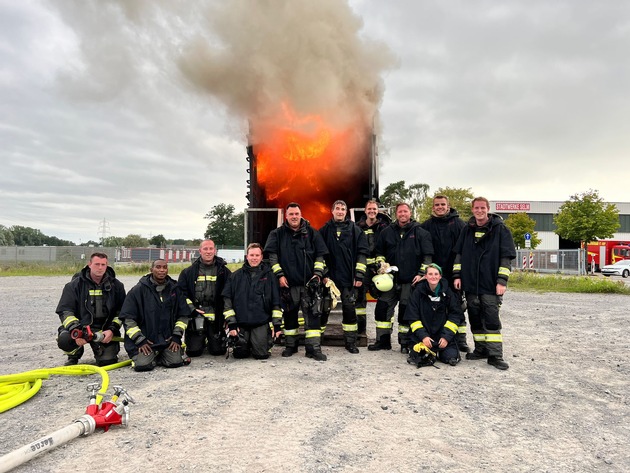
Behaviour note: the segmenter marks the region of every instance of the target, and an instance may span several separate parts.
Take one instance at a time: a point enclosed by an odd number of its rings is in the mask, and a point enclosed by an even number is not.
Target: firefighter
[[[225,284],[231,273],[224,259],[217,255],[215,243],[211,240],[205,240],[201,243],[199,251],[200,256],[192,265],[181,272],[178,279],[178,285],[185,295],[193,315],[187,329],[185,337],[187,355],[193,357],[201,356],[206,345],[210,354],[216,356],[224,355],[227,349],[224,325],[224,304],[222,294]]]
[[[165,260],[159,259],[152,262],[150,274],[145,275],[129,292],[123,305],[120,316],[125,326],[125,349],[132,360],[135,371],[150,371],[157,365],[172,368],[183,366],[188,359],[182,347],[182,340],[192,311],[187,304],[185,297],[175,280],[168,276],[168,265]]]
[[[405,321],[409,324],[411,332],[411,346],[409,360],[413,364],[424,347],[437,354],[439,360],[454,366],[461,360],[456,340],[459,325],[463,316],[460,299],[450,288],[447,281],[442,274],[442,268],[433,262],[427,266],[425,278],[418,283],[410,298],[405,315]]]
[[[236,343],[233,350],[234,358],[246,358],[250,356],[256,359],[265,359],[269,358],[274,339],[281,335],[282,313],[280,306],[279,284],[268,263],[263,262],[263,253],[262,246],[258,243],[252,243],[247,246],[246,261],[242,268],[235,271],[228,280],[223,291],[225,306],[224,315],[229,331],[228,335],[233,340],[241,340],[241,343]]]
[[[346,350],[353,354],[358,354],[357,341],[357,316],[355,306],[358,295],[358,289],[362,288],[366,269],[366,263],[369,250],[366,236],[359,226],[348,218],[347,204],[341,200],[336,200],[331,209],[333,217],[320,229],[320,233],[329,252],[325,259],[327,273],[324,282],[330,277],[341,293],[342,313],[342,325]],[[327,322],[323,320],[322,327],[322,334]]]
[[[398,340],[401,348],[401,353],[409,354],[409,327],[404,320],[405,311],[413,286],[419,282],[424,275],[426,265],[430,263],[433,252],[433,248],[430,234],[411,218],[411,210],[408,204],[400,203],[396,205],[396,221],[381,231],[376,246],[377,263],[386,263],[397,268],[394,287],[390,290],[379,294],[375,308],[376,338],[375,343],[368,346],[368,350],[391,350],[392,317],[397,304],[401,303],[398,309]]]
[[[303,218],[299,204],[292,202],[287,205],[285,222],[269,234],[264,250],[269,259],[273,272],[278,279],[283,303],[285,348],[282,353],[282,357],[289,357],[298,351],[298,314],[300,307],[306,319],[305,342],[306,356],[319,361],[326,361],[327,357],[321,350],[321,317],[322,313],[321,280],[324,268],[324,256],[329,253],[319,232],[311,227],[308,221]]]
[[[369,254],[366,262],[367,266],[366,275],[364,279],[364,284],[358,288],[356,309],[358,328],[358,335],[365,335],[367,326],[367,293],[369,290],[373,297],[378,294],[373,286],[371,282],[372,277],[376,275],[376,257],[375,250],[376,242],[381,231],[391,223],[391,219],[385,214],[378,211],[379,206],[377,200],[371,199],[366,202],[364,211],[365,213],[357,223],[366,235],[369,249]]]
[[[470,325],[475,344],[474,351],[465,355],[468,360],[488,359],[488,363],[498,369],[505,370],[510,366],[503,360],[503,345],[499,312],[503,296],[506,291],[511,268],[511,261],[517,256],[511,232],[504,224],[500,216],[489,213],[489,201],[483,197],[477,197],[472,202],[472,216],[462,231],[455,247],[456,256],[453,271],[454,285],[455,289],[464,291],[466,299]]]
[[[119,342],[112,342],[113,337],[120,335],[121,322],[118,316],[125,299],[124,285],[116,277],[113,268],[108,266],[108,255],[99,252],[91,254],[89,264],[73,277],[72,281],[65,285],[56,312],[59,316],[62,324],[58,330],[57,345],[67,356],[66,366],[76,365],[84,352],[84,346],[89,343],[94,354],[97,366],[104,366],[118,362]]]
[[[453,250],[458,239],[462,229],[466,224],[459,216],[457,210],[451,207],[447,196],[443,195],[435,195],[433,200],[431,217],[420,225],[431,234],[434,251],[432,261],[441,267],[443,271],[443,279],[448,280],[449,287],[453,287],[452,269],[454,264],[455,254]],[[460,351],[467,353],[470,351],[466,338],[466,324],[465,317],[461,319],[461,324],[458,328],[457,343]],[[462,304],[463,302],[460,291],[455,291],[455,294],[459,297]],[[461,310],[465,310],[463,304]]]

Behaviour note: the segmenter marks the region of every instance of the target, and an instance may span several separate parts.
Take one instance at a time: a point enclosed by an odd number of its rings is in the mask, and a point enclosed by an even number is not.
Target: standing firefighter
[[[251,356],[256,359],[268,359],[274,338],[281,334],[282,314],[280,303],[279,287],[277,279],[273,274],[269,265],[262,260],[263,254],[261,245],[257,243],[252,243],[247,246],[246,261],[242,267],[234,272],[228,280],[223,291],[225,306],[225,317],[231,339],[236,340],[233,351],[234,358],[246,358]]]
[[[421,224],[421,227],[428,231],[431,235],[434,252],[432,260],[443,270],[443,279],[447,280],[450,287],[453,288],[453,268],[455,257],[454,248],[461,232],[461,230],[467,225],[460,217],[456,209],[450,207],[448,196],[441,195],[437,195],[433,198],[432,213],[431,217]],[[466,327],[465,318],[462,316],[461,323],[458,328],[457,343],[459,350],[465,353],[470,352],[466,339]],[[455,291],[456,296],[462,301],[461,292]]]
[[[384,263],[397,267],[394,286],[389,290],[380,293],[377,302],[375,310],[376,332],[376,342],[367,348],[372,351],[391,349],[392,319],[396,305],[400,303],[398,310],[398,339],[402,353],[409,353],[409,327],[405,321],[405,312],[413,285],[417,284],[424,275],[426,266],[430,263],[433,252],[430,234],[411,218],[411,211],[409,205],[405,203],[399,203],[396,207],[396,221],[383,230],[380,234],[376,246],[377,262]]]
[[[376,295],[376,291],[371,286],[371,278],[376,275],[376,258],[375,249],[377,240],[381,231],[391,223],[391,219],[386,215],[378,212],[378,202],[372,199],[367,201],[364,211],[365,213],[357,223],[366,236],[369,249],[367,264],[366,277],[362,286],[358,288],[357,302],[356,307],[358,330],[358,334],[362,335],[366,334],[367,322],[367,315],[366,311],[367,305],[367,293],[370,289]]]
[[[84,345],[89,343],[92,349],[98,366],[104,366],[118,362],[119,342],[112,342],[113,337],[120,335],[121,322],[118,317],[121,308],[125,299],[124,285],[116,279],[114,270],[108,266],[107,255],[103,253],[92,253],[89,264],[68,283],[64,287],[61,298],[56,310],[63,325],[58,328],[57,344],[68,356],[65,365],[76,365],[84,352]]]
[[[186,332],[186,349],[188,356],[194,357],[202,355],[206,343],[210,354],[217,356],[226,354],[226,338],[224,328],[224,306],[222,292],[226,282],[231,273],[223,259],[217,256],[215,243],[211,240],[204,240],[199,247],[200,256],[192,265],[181,272],[178,281],[178,285],[187,298],[187,302],[193,314]]]
[[[353,222],[347,218],[347,206],[344,201],[338,200],[333,204],[332,209],[333,218],[320,229],[320,233],[330,253],[325,257],[327,272],[326,278],[330,278],[341,291],[342,315],[342,324],[346,350],[354,354],[358,354],[357,341],[357,317],[355,305],[358,296],[357,291],[362,287],[365,274],[367,257],[369,250],[366,237],[362,230]]]
[[[264,251],[268,255],[274,274],[278,279],[284,305],[284,322],[285,348],[282,353],[282,357],[289,357],[298,351],[298,314],[300,307],[306,319],[305,343],[306,356],[323,362],[328,358],[321,351],[321,293],[316,289],[321,286],[321,279],[324,268],[324,257],[328,251],[321,236],[301,215],[301,209],[298,203],[289,203],[286,208],[286,222],[271,232],[267,240]]]
[[[504,224],[500,216],[489,213],[489,201],[483,197],[477,197],[472,202],[473,215],[462,231],[455,248],[456,256],[453,272],[455,289],[462,289],[465,293],[471,329],[475,344],[475,350],[465,356],[468,360],[488,359],[488,363],[502,370],[509,369],[509,364],[503,360],[503,345],[499,312],[503,296],[506,291],[512,260],[517,256],[511,232]]]
[[[191,312],[183,294],[173,279],[168,276],[168,263],[164,260],[157,260],[152,263],[151,273],[145,276],[129,291],[121,312],[121,318],[126,326],[125,349],[132,360],[135,371],[148,371],[159,365],[170,368],[183,366],[187,358],[182,347],[182,340]]]

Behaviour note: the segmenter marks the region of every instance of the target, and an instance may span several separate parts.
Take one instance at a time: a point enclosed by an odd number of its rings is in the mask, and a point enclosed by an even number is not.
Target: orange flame
[[[359,155],[362,151],[365,156],[366,134],[363,127],[354,126],[339,130],[326,123],[322,117],[316,115],[296,116],[284,103],[282,118],[253,125],[258,137],[254,148],[256,156],[256,168],[258,183],[265,193],[268,205],[283,208],[290,202],[294,201],[300,203],[303,217],[309,221],[313,227],[319,229],[331,216],[330,208],[333,202],[338,199],[348,200],[354,186],[360,189],[362,182],[357,182]]]

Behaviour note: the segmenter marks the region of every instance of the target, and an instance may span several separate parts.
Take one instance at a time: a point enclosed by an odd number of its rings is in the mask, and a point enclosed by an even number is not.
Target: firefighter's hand
[[[234,329],[235,330],[231,330],[228,332],[228,336],[233,337],[237,337],[238,335],[238,330]]]
[[[84,339],[82,338],[78,338],[74,340],[79,347],[81,347],[85,345],[89,343]]]
[[[442,349],[444,349],[447,345],[448,343],[446,339],[442,337],[439,341],[438,343],[438,347]]]
[[[357,280],[355,278],[354,283],[354,287],[362,287],[363,283],[363,281]]]
[[[177,352],[180,350],[182,342],[182,337],[178,335],[174,334],[166,341],[170,340],[170,343],[168,347],[168,350],[173,352]]]
[[[504,295],[508,287],[500,284],[497,284],[496,287],[496,293],[499,297],[500,296]]]
[[[181,348],[181,345],[174,341],[171,341],[171,342],[168,347],[168,350],[174,352],[179,352]]]
[[[279,338],[282,334],[282,330],[281,329],[277,329],[277,330],[272,328],[272,338],[275,340]]]
[[[111,342],[114,336],[114,334],[112,330],[105,330],[101,333],[103,333],[104,337],[101,343],[106,344]]]
[[[322,280],[323,284],[327,284],[327,283],[329,279],[328,277],[324,277]]]
[[[140,353],[146,356],[150,355],[153,351],[151,347],[152,343],[151,341],[147,341],[147,342],[139,347],[138,348],[139,353]]]
[[[432,348],[433,346],[433,342],[431,338],[429,337],[425,337],[422,339],[422,343],[428,348]]]
[[[453,286],[456,290],[460,290],[461,288],[461,279],[457,278],[453,280]]]
[[[279,279],[279,281],[280,287],[289,288],[289,285],[287,280],[285,276],[281,276]]]
[[[412,281],[412,285],[414,285],[414,286],[418,283],[423,279],[424,279],[424,276],[419,275],[415,275]]]
[[[205,314],[203,310],[203,309],[198,308],[196,309],[195,309],[199,314],[203,315]]]

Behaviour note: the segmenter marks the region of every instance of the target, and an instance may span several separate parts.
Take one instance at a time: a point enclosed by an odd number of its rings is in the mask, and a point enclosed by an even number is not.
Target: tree
[[[79,246],[81,246],[90,247],[88,246],[98,247],[99,245],[100,244],[95,241],[91,240],[86,241],[88,242],[81,242]]]
[[[412,184],[408,187],[405,187],[405,181],[403,180],[388,185],[385,189],[380,198],[382,205],[389,208],[395,207],[396,204],[402,202],[409,204],[412,212],[412,216],[417,217],[421,207],[426,198],[429,189],[429,185],[420,183]]]
[[[432,212],[433,198],[437,195],[443,195],[449,198],[450,207],[456,209],[463,220],[466,221],[472,216],[471,203],[474,196],[470,188],[459,188],[441,187],[430,197],[426,198],[422,205],[417,220],[422,222],[429,218]]]
[[[531,245],[531,249],[535,249],[542,241],[534,230],[536,222],[525,213],[515,213],[508,216],[505,221],[505,225],[509,228],[512,233],[515,244],[518,249],[525,248],[525,234],[528,233],[531,235],[530,243]]]
[[[46,243],[45,240],[46,236],[38,229],[16,225],[9,228],[13,235],[15,246],[40,246]]]
[[[15,244],[13,235],[10,229],[4,226],[5,225],[0,225],[0,246],[12,246]]]
[[[159,248],[165,248],[166,246],[167,241],[165,237],[161,234],[158,234],[149,239],[149,244],[154,245]]]
[[[103,247],[118,247],[123,246],[122,241],[123,243],[123,237],[111,236],[110,237],[106,237],[102,239],[102,243],[101,243]]]
[[[587,243],[602,238],[611,238],[620,226],[619,219],[619,212],[614,204],[607,204],[599,196],[597,190],[590,190],[571,196],[569,200],[564,202],[554,217],[554,223],[557,228],[554,232],[562,238],[575,242]]]
[[[120,245],[128,248],[139,247],[145,247],[149,246],[149,241],[145,238],[140,235],[136,234],[130,234],[123,238]]]
[[[213,207],[204,217],[210,220],[205,234],[205,238],[214,240],[216,244],[232,246],[240,246],[244,245],[244,213],[234,214],[235,209],[234,205],[221,203]]]

